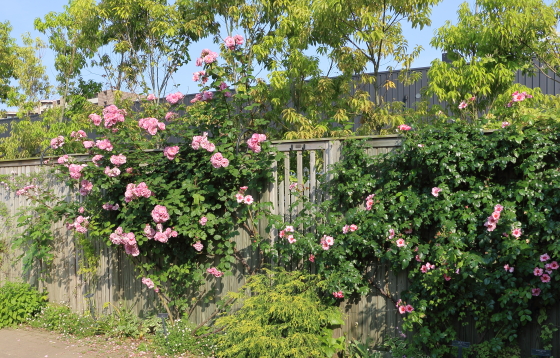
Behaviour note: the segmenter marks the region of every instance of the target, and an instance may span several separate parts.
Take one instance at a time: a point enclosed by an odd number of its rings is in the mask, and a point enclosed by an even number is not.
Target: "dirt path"
[[[79,339],[64,336],[56,333],[38,330],[25,327],[20,327],[16,329],[0,329],[0,358],[87,358],[118,358],[141,357],[152,357],[153,355],[146,352],[139,352],[135,342],[123,342],[103,337],[98,337]]]

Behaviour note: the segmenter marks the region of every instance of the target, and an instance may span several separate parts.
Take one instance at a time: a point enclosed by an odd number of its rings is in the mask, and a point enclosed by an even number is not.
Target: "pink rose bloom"
[[[519,238],[522,234],[522,230],[518,228],[517,228],[512,231],[512,235],[517,238]]]
[[[406,312],[409,313],[415,310],[414,309],[411,305],[406,305],[405,308]]]
[[[554,261],[550,263],[549,266],[551,270],[555,270],[559,268],[559,264],[555,261]]]
[[[85,208],[84,207],[80,207],[78,210],[79,213],[82,214],[85,212]]]
[[[315,256],[312,254],[310,254],[309,257],[309,261],[311,262],[315,262]]]
[[[244,43],[244,39],[242,35],[237,34],[233,36],[236,45],[242,45]]]
[[[497,204],[496,206],[495,204],[494,211],[497,212],[501,212],[503,210],[503,206],[499,204]]]
[[[203,91],[202,96],[202,101],[209,101],[213,99],[213,92],[209,91]]]
[[[536,267],[533,272],[535,276],[542,276],[543,274],[543,269],[541,268]]]
[[[113,149],[113,147],[111,143],[108,139],[103,139],[105,140],[97,140],[95,144],[95,146],[101,150],[112,151]],[[85,146],[85,141],[84,144]]]
[[[156,205],[151,214],[152,214],[153,221],[157,223],[162,223],[167,221],[170,217],[165,206],[157,205]]]
[[[64,144],[64,137],[62,136],[58,136],[58,137],[51,139],[50,144],[51,148],[56,149],[57,149],[63,146]]]
[[[237,194],[236,195],[236,199],[238,203],[242,203],[244,200],[244,195],[239,193]]]
[[[458,107],[459,109],[463,109],[467,107],[467,103],[466,101],[462,101],[459,105]]]
[[[354,224],[351,224],[349,228],[351,232],[353,232],[357,230],[358,230],[358,226]]]
[[[104,124],[106,128],[108,128],[112,127],[118,123],[120,122],[124,122],[125,118],[124,117],[126,113],[123,109],[118,109],[115,105],[111,105],[106,107],[103,110],[103,116],[105,121]]]
[[[202,66],[203,62],[203,59],[201,58],[197,58],[195,62],[195,65],[198,67]]]
[[[168,121],[169,121],[178,117],[178,113],[174,112],[167,112],[165,116],[165,120]]]
[[[69,168],[70,176],[73,179],[78,179],[82,176],[81,172],[84,166],[75,164],[71,164],[67,167]]]
[[[411,127],[405,124],[400,125],[398,126],[398,130],[405,131],[411,130]]]
[[[63,155],[63,156],[58,158],[57,162],[59,163],[57,164],[64,164],[68,163],[69,159],[69,156],[67,155]]]
[[[122,165],[122,164],[126,163],[126,156],[122,155],[124,154],[120,154],[118,155],[114,155],[110,157],[110,162],[115,165],[118,166]]]
[[[161,130],[165,130],[165,125],[163,122],[159,122],[156,118],[143,118],[138,121],[139,125],[139,127],[145,129],[150,135],[154,135],[157,133],[158,129]]]
[[[234,38],[230,36],[229,36],[225,38],[224,41],[225,46],[229,49],[232,50],[235,48],[236,42]]]
[[[541,281],[544,283],[546,283],[550,282],[551,279],[549,275],[547,274],[543,274],[541,277]]]
[[[399,308],[398,309],[400,314],[404,314],[406,313],[406,309],[405,306],[399,306]]]
[[[101,124],[102,118],[97,114],[93,113],[88,116],[88,117],[93,123],[94,125],[99,126]]]
[[[419,262],[422,262],[422,260],[418,254],[415,256],[415,260]]]
[[[147,100],[151,101],[156,99],[156,96],[154,94],[150,94],[147,96]]]
[[[426,266],[427,265],[422,265],[421,268],[421,272],[423,273],[427,273],[428,269]]]
[[[501,128],[504,128],[510,125],[511,124],[507,121],[503,121],[501,125]]]
[[[451,277],[444,273],[443,276],[446,281],[450,281],[451,279]]]
[[[428,262],[427,261],[426,266],[428,269],[429,270],[435,269],[435,265],[431,264]]]
[[[345,225],[342,230],[343,234],[345,234],[349,232],[349,225]]]
[[[508,265],[510,264],[506,264],[505,266],[504,264],[504,269],[506,272],[509,271],[510,266]]]
[[[129,245],[131,244],[126,244],[124,245],[125,249],[125,253],[132,256],[138,256],[140,252],[137,244]]]
[[[85,141],[81,144],[83,144],[84,148],[89,149],[91,148],[96,144],[92,141]]]
[[[225,159],[219,151],[212,156],[210,160],[212,165],[215,168],[226,167],[229,165],[229,161],[226,157]]]
[[[223,276],[223,272],[222,272],[218,270],[214,267],[207,269],[207,273],[208,273],[218,278],[222,276]]]
[[[433,196],[438,197],[440,192],[442,191],[442,189],[437,187],[433,187],[431,192]]]
[[[192,245],[194,247],[196,251],[200,252],[203,248],[204,247],[203,244],[202,245],[200,241],[197,241],[196,243]]]
[[[175,92],[177,93],[170,94],[166,96],[166,100],[171,104],[175,104],[181,100],[184,96],[181,92]]]
[[[205,226],[208,220],[204,215],[199,221],[200,225],[204,226],[204,224]]]
[[[286,226],[286,228],[284,230],[287,232],[293,232],[295,231],[293,226]]]
[[[325,250],[329,250],[330,248],[330,244],[329,246],[326,242],[322,241],[321,244],[322,249]]]
[[[126,168],[126,173],[132,174],[131,173],[133,172],[133,168],[129,167],[130,168]]]
[[[395,233],[394,229],[389,229],[389,238],[387,239],[393,239],[395,235]]]
[[[406,246],[406,244],[405,240],[401,238],[402,239],[398,239],[396,242],[397,247],[402,247]]]
[[[222,91],[228,88],[228,86],[225,82],[221,82],[218,88]]]
[[[103,155],[95,155],[94,157],[93,155],[92,162],[93,162],[95,166],[99,166],[99,163],[98,163],[102,158],[103,160]]]
[[[279,237],[282,238],[285,236],[285,232],[286,231],[282,230],[279,232]]]
[[[532,291],[531,292],[533,296],[539,296],[541,292],[541,289],[539,288],[534,288],[530,290]]]
[[[491,216],[493,220],[497,220],[495,221],[499,220],[500,216],[501,216],[501,212],[497,211],[494,211]]]
[[[170,160],[174,160],[175,156],[178,154],[179,150],[179,146],[173,146],[169,147],[165,147],[163,153],[166,158]]]
[[[288,235],[287,238],[288,242],[291,244],[295,243],[297,241],[294,237],[293,235]]]
[[[142,278],[142,284],[145,284],[149,289],[153,289],[154,288],[154,284],[152,280],[149,278],[144,278],[146,277]]]
[[[330,236],[324,235],[323,238],[324,241],[327,245],[332,246],[334,243],[334,238]]]
[[[80,195],[84,196],[89,195],[93,188],[93,184],[90,181],[86,180],[82,180],[80,186],[81,184],[81,187],[79,191]]]
[[[105,169],[104,173],[108,176],[111,177],[115,177],[121,174],[120,170],[117,167],[113,168],[111,168],[107,166]]]
[[[72,131],[70,137],[75,138],[75,140],[77,140],[86,137],[87,135],[84,130],[79,130],[77,131]]]
[[[546,253],[540,256],[540,260],[541,262],[545,262],[549,260],[550,260],[550,256]]]
[[[341,291],[337,291],[339,292],[333,292],[333,296],[336,298],[343,298],[344,296],[343,292]]]
[[[248,205],[252,204],[254,201],[253,197],[250,195],[248,195],[244,197],[243,202]]]
[[[517,91],[512,94],[512,101],[515,102],[519,102],[524,100],[525,98],[525,94],[524,92],[520,93]]]

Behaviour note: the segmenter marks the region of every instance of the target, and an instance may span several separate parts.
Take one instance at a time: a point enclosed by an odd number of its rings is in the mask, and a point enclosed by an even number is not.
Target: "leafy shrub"
[[[250,277],[239,293],[228,293],[229,297],[244,301],[242,307],[232,314],[217,319],[216,326],[224,328],[223,333],[217,336],[217,356],[222,357],[307,357],[332,356],[335,352],[332,347],[340,344],[340,339],[336,340],[332,338],[332,326],[342,324],[342,312],[336,307],[328,306],[321,301],[320,294],[324,284],[320,277],[299,272],[271,271],[266,270],[266,274],[260,274]]]
[[[424,354],[415,346],[404,339],[399,337],[390,337],[392,338],[387,338],[383,345],[390,352],[392,357],[395,358],[409,357],[414,358],[429,358],[430,356]]]
[[[70,307],[66,305],[54,304],[48,304],[34,320],[30,321],[30,326],[37,328],[41,328],[65,334],[70,334],[79,337],[89,337],[101,333],[99,326],[95,320],[90,316],[79,315],[79,314],[72,312]]]
[[[518,345],[514,343],[509,342],[505,344],[500,338],[494,338],[490,340],[479,344],[474,345],[469,349],[463,350],[463,353],[466,358],[472,357],[483,358],[519,358],[521,355],[521,351]]]
[[[45,304],[47,299],[47,294],[39,292],[28,284],[24,283],[13,283],[9,282],[0,288],[0,328],[15,325],[24,322],[40,311]]]

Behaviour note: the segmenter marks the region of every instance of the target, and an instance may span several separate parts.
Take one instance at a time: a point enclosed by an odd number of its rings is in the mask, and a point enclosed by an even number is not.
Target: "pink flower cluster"
[[[166,158],[170,160],[174,160],[179,151],[179,146],[173,146],[169,147],[165,147],[163,153]]]
[[[125,200],[127,203],[137,198],[143,197],[145,198],[149,198],[152,194],[152,193],[144,182],[142,182],[137,185],[130,183],[127,185],[125,193]]]
[[[156,287],[155,286],[152,280],[149,278],[144,277],[141,281],[142,281],[142,284],[144,284],[150,289],[154,289],[155,292],[159,292],[159,289]]]
[[[121,171],[117,167],[111,168],[107,166],[104,171],[105,174],[110,177],[116,177],[116,176],[120,175]]]
[[[370,194],[370,195],[366,197],[366,210],[371,210],[373,206],[374,202],[373,199],[375,195],[376,194]]]
[[[254,201],[253,197],[250,195],[244,195],[244,193],[247,187],[241,187],[240,191],[236,194],[236,199],[238,203],[243,203],[249,205],[251,205]]]
[[[403,314],[413,312],[414,310],[413,306],[404,304],[401,299],[399,299],[396,304],[396,306],[398,309],[400,314]]]
[[[282,238],[286,237],[286,238],[290,244],[292,244],[296,242],[298,240],[295,239],[293,234],[285,234],[288,233],[292,233],[295,231],[293,226],[286,226],[286,228],[285,229],[280,231],[279,233],[279,237]]]
[[[69,168],[70,177],[73,179],[77,179],[81,178],[82,172],[81,174],[82,169],[86,166],[85,164],[79,165],[75,164],[71,164],[67,167]]]
[[[240,35],[236,34],[238,35],[230,36],[226,37],[224,41],[225,45],[228,49],[233,50],[238,46],[242,45],[244,42],[244,38]]]
[[[431,193],[434,197],[438,197],[440,192],[442,191],[442,189],[438,187],[433,187],[431,191]]]
[[[113,244],[118,245],[124,245],[125,251],[128,255],[137,256],[139,255],[139,250],[135,236],[132,232],[127,233],[123,233],[122,227],[118,227],[115,232],[110,235],[110,239]]]
[[[255,153],[259,153],[261,150],[260,142],[261,143],[266,140],[266,136],[267,135],[263,134],[254,133],[250,139],[246,141],[250,150],[251,150]]]
[[[101,140],[97,140],[95,144],[95,146],[101,150],[112,151],[113,149],[113,147],[111,143],[108,139],[105,139]],[[87,141],[84,141],[84,147],[86,142]]]
[[[103,209],[109,211],[114,211],[119,210],[120,207],[118,203],[114,204],[106,203],[102,205],[102,207]]]
[[[333,244],[334,246],[334,238],[330,236],[324,235],[321,239],[320,243],[323,249],[324,250],[328,250]]]
[[[202,66],[203,63],[210,64],[216,61],[218,56],[218,54],[208,49],[204,49],[201,54],[201,57],[196,59],[196,66]]]
[[[396,243],[397,247],[405,247],[406,245],[406,243],[404,239],[400,238],[396,240]]]
[[[103,155],[96,155],[92,157],[92,161],[94,164],[94,165],[98,167],[99,165],[99,161],[104,158]]]
[[[490,232],[495,230],[502,211],[503,210],[503,206],[499,204],[498,204],[494,206],[494,211],[491,216],[488,217],[486,223],[483,225],[488,228],[486,229]]]
[[[333,296],[336,298],[344,298],[344,295],[342,291],[337,291],[339,292],[333,292]]]
[[[421,269],[420,269],[422,273],[426,273],[430,270],[435,269],[435,265],[431,264],[428,261],[426,264],[421,266]]]
[[[516,102],[521,102],[527,99],[533,98],[533,96],[525,92],[521,92],[515,91],[516,92],[512,93],[512,99],[506,106],[506,107],[510,107]]]
[[[166,96],[166,100],[171,104],[175,104],[179,102],[184,96],[181,92],[175,92],[177,93],[173,93]]]
[[[148,95],[147,98],[148,101],[152,101],[156,99],[156,96],[152,93]]]
[[[513,273],[514,272],[514,268],[513,266],[509,266],[509,264],[505,264],[507,265],[504,265],[504,270],[507,272]]]
[[[79,191],[80,195],[85,196],[89,195],[91,192],[93,188],[93,184],[90,181],[86,180],[82,180],[80,184],[80,188]]]
[[[68,163],[69,159],[69,156],[68,155],[64,155],[60,157],[59,157],[57,161],[59,165],[60,164],[64,164]]]
[[[153,136],[157,133],[158,129],[162,131],[166,129],[165,123],[161,122],[160,122],[155,118],[150,118],[152,117],[148,118],[143,118],[138,121],[139,125],[139,127],[145,129],[149,134]]]
[[[17,195],[15,196],[19,196],[27,193],[28,190],[34,189],[37,187],[34,185],[28,185],[26,186],[25,186],[21,189],[17,190],[15,194]]]
[[[220,152],[216,152],[210,159],[210,161],[213,167],[215,168],[226,167],[229,165],[229,161],[227,158],[223,157],[221,153]]]
[[[199,221],[199,224],[203,226],[205,226],[208,220],[204,215]]]
[[[169,238],[178,236],[178,233],[170,228],[164,230],[162,224],[158,223],[156,226],[156,229],[154,229],[147,223],[144,229],[144,234],[150,239],[164,243],[168,242]]]
[[[507,121],[504,121],[503,123],[502,121],[501,128],[504,128],[510,125],[511,124]]]
[[[469,98],[468,102],[464,101],[461,102],[458,107],[459,109],[463,109],[467,107],[469,103],[467,103],[470,102],[474,102],[476,98],[475,96],[471,96],[473,97]]]
[[[195,82],[201,81],[202,84],[206,83],[208,79],[208,77],[205,71],[204,70],[200,70],[202,71],[194,72],[193,75],[192,80]]]
[[[64,144],[64,137],[62,136],[59,136],[50,140],[50,145],[52,149],[57,149],[63,146]]]
[[[512,236],[513,236],[517,238],[519,238],[522,234],[522,230],[520,228],[516,228],[512,230]]]
[[[167,211],[167,207],[160,205],[156,205],[152,211],[151,214],[153,219],[155,223],[163,223],[169,220],[170,216]]]
[[[196,242],[196,243],[192,245],[196,251],[200,252],[204,247],[204,245],[199,241]]]
[[[194,103],[201,101],[210,101],[212,100],[214,96],[214,92],[208,91],[204,91],[201,93],[196,94],[194,98],[189,102]]]
[[[550,282],[551,278],[550,276],[553,272],[553,270],[557,270],[560,266],[556,261],[553,261],[553,262],[545,264],[545,268],[543,271],[543,269],[539,267],[535,267],[534,271],[533,272],[535,276],[540,276],[540,278],[543,283],[547,283]],[[542,255],[540,255],[540,261],[542,262],[546,262],[551,259],[549,255],[546,253]]]
[[[178,113],[174,112],[167,112],[165,116],[165,120],[168,121],[170,121],[178,117],[179,116]]]
[[[79,139],[87,137],[87,135],[84,130],[79,130],[77,131],[72,131],[70,135],[70,137],[74,138],[75,140],[79,140]]]
[[[345,225],[342,230],[343,234],[345,234],[349,232],[353,232],[357,230],[358,230],[358,226],[354,224],[350,224],[352,225]]]
[[[223,272],[222,272],[218,270],[214,267],[210,268],[209,268],[205,271],[208,271],[206,272],[218,278],[223,276]]]
[[[122,155],[124,154],[121,154],[117,155],[112,155],[110,158],[110,162],[115,165],[118,166],[122,165],[122,164],[126,163],[126,156]]]
[[[398,130],[404,131],[408,131],[412,129],[411,127],[405,124],[404,124],[397,126]]]
[[[194,136],[192,141],[191,143],[191,147],[196,150],[202,148],[208,151],[209,152],[213,152],[215,149],[215,145],[209,141],[207,137],[208,133],[204,132],[202,136]]]
[[[121,124],[125,120],[124,116],[126,115],[126,111],[121,109],[118,109],[115,105],[111,105],[106,107],[103,109],[103,116],[105,121],[104,124],[106,128],[108,128],[112,127],[118,123],[121,122]]]
[[[71,224],[66,225],[68,230],[74,229],[77,232],[85,234],[87,231],[87,227],[89,223],[87,219],[89,218],[85,217],[81,216],[76,217],[75,221]]]
[[[88,116],[88,117],[93,123],[94,125],[99,126],[101,123],[102,119],[100,115],[93,113]]]

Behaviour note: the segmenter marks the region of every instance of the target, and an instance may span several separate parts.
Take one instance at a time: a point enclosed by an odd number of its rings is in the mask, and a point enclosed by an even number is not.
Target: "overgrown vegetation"
[[[46,304],[47,294],[39,292],[27,283],[19,283],[7,282],[0,289],[0,328],[14,326],[24,322],[40,312],[41,308]]]

